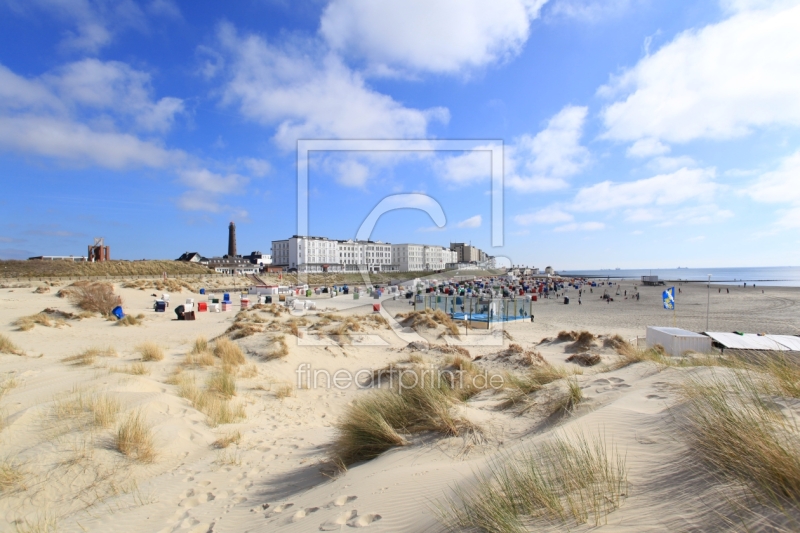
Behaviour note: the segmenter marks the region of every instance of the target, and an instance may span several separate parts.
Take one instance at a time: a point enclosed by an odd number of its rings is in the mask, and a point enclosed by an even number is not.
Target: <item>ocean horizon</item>
[[[648,275],[658,276],[660,280],[675,282],[683,281],[690,282],[706,282],[710,273],[712,284],[736,284],[740,285],[744,283],[768,286],[800,286],[800,266],[787,266],[785,267],[730,267],[718,268],[679,268],[667,269],[663,268],[645,269],[638,269],[558,270],[559,274],[563,275],[615,279],[639,279],[643,276]]]

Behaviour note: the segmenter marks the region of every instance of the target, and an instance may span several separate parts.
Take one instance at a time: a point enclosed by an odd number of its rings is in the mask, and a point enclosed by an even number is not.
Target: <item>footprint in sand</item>
[[[315,512],[319,510],[319,507],[311,507],[307,508],[297,511],[292,517],[290,522],[296,522]]]
[[[280,504],[274,507],[271,512],[270,512],[265,516],[270,517],[279,514],[290,508],[294,506],[294,504],[292,503],[283,503],[285,504]]]
[[[668,398],[666,397],[660,396],[655,394],[651,394],[646,396],[647,399],[658,400],[664,400]]]
[[[379,514],[370,513],[356,517],[347,522],[348,526],[357,528],[366,527],[371,525],[382,518]]]
[[[611,382],[608,380],[603,378],[595,380],[590,384],[595,385],[603,385],[608,384]]]
[[[611,377],[607,379],[613,383],[621,383],[625,380],[617,377]]]
[[[618,383],[612,386],[615,388],[629,388],[630,386],[629,384],[623,383]]]
[[[341,530],[341,527],[346,524],[350,521],[358,516],[357,510],[353,510],[341,514],[334,518],[322,523],[319,527],[319,531],[336,531]]]
[[[338,497],[325,506],[326,508],[339,507],[343,506],[357,499],[358,497],[354,495],[343,495]]]

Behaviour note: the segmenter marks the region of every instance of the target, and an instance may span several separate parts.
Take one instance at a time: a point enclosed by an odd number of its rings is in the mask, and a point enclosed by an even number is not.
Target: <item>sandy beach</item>
[[[724,494],[731,483],[700,467],[690,444],[674,428],[684,409],[679,386],[689,375],[699,379],[715,371],[708,366],[671,366],[645,361],[622,365],[610,340],[615,334],[634,345],[649,325],[673,326],[673,314],[661,308],[661,287],[639,287],[640,300],[630,299],[636,281],[621,283],[622,294],[609,303],[601,300],[602,289],[583,294],[580,306],[574,289],[569,306],[554,298],[534,303],[534,321],[511,323],[493,333],[461,330],[457,339],[443,327],[410,329],[374,317],[371,299],[316,298],[317,309],[298,316],[269,306],[248,312],[198,313],[196,321],[176,321],[173,312],[153,313],[151,290],[116,287],[128,315],[144,314],[141,324],[124,327],[102,317],[67,318],[21,332],[15,321],[50,308],[77,314],[80,310],[56,293],[64,284],[36,294],[37,283],[0,289],[0,330],[23,354],[0,354],[0,413],[0,459],[4,473],[0,509],[0,530],[86,532],[291,532],[369,530],[391,532],[443,531],[437,511],[494,462],[562,437],[599,436],[625,460],[625,486],[607,513],[584,520],[531,521],[530,530],[676,531],[767,530],[785,519],[769,510],[739,519]],[[370,373],[391,364],[453,366],[455,353],[488,375],[523,375],[534,366],[558,368],[566,377],[548,386],[553,395],[573,381],[580,389],[580,399],[556,417],[535,401],[528,410],[499,408],[507,393],[489,388],[453,404],[451,414],[476,429],[453,435],[427,431],[404,436],[405,443],[338,471],[330,453],[343,416],[374,389],[303,381],[304,371]],[[778,287],[711,287],[709,330],[800,334],[800,288]],[[693,331],[706,330],[706,285],[682,284],[674,324]],[[210,408],[185,391],[208,387],[220,373],[234,377],[236,390],[219,401],[245,416],[211,417]],[[150,433],[152,457],[124,453],[118,446],[120,430],[132,414],[141,416]],[[234,364],[211,352],[192,351],[199,336],[212,343],[237,323],[227,336],[236,337],[246,323],[252,333],[234,340],[245,360]],[[556,338],[560,331],[588,331],[596,337],[584,350]],[[411,310],[406,300],[383,299],[383,315],[388,319]],[[577,351],[598,355],[602,363],[585,368],[565,360]],[[143,361],[142,344],[152,343],[163,349],[163,359]],[[789,417],[798,414],[797,400],[776,400]],[[173,306],[187,297],[204,302],[205,296],[185,291],[171,295]],[[101,420],[96,405],[115,404]],[[354,327],[336,330],[351,317]],[[409,335],[421,340],[409,346]],[[96,355],[80,357],[94,347]],[[766,527],[760,516],[772,517]]]

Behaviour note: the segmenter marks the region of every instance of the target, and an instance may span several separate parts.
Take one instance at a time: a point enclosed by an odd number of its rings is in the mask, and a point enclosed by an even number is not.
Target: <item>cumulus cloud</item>
[[[50,117],[7,117],[0,117],[0,147],[9,150],[71,161],[83,164],[87,163],[116,170],[139,166],[162,168],[180,162],[185,156],[182,151],[166,149],[153,142],[142,140],[132,134],[96,131],[84,124]]]
[[[550,206],[531,213],[514,216],[514,219],[517,224],[525,226],[535,224],[556,224],[561,223],[570,222],[575,218],[570,214],[558,207]]]
[[[567,187],[566,179],[582,171],[590,161],[589,151],[580,142],[588,108],[579,106],[567,106],[549,120],[547,127],[532,137],[527,135],[521,137],[512,145],[506,148],[505,181],[506,185],[520,192],[546,191]]]
[[[117,62],[103,63],[92,58],[62,66],[37,78],[25,78],[0,65],[0,149],[62,159],[116,169],[140,166],[159,168],[177,164],[185,158],[182,151],[165,149],[157,141],[141,139],[133,133],[118,130],[127,127],[134,130],[163,131],[171,125],[174,115],[183,108],[182,101],[176,98],[152,100],[149,75]],[[104,123],[104,127],[89,126],[90,122]]]
[[[176,115],[184,110],[183,100],[172,97],[165,97],[156,101],[152,97],[151,77],[149,73],[137,70],[124,63],[113,61],[104,62],[94,59],[87,59],[67,64],[48,73],[42,77],[42,81],[49,86],[60,96],[62,101],[74,107],[80,107],[127,115],[139,129],[150,131],[167,131],[172,125]]]
[[[183,110],[183,100],[170,97],[154,99],[149,74],[120,62],[87,59],[63,65],[37,77],[27,78],[16,74],[0,64],[0,150],[49,158],[82,166],[95,166],[115,170],[145,167],[175,172],[180,182],[190,189],[177,203],[183,209],[198,209],[216,212],[222,209],[235,210],[229,206],[220,206],[216,200],[221,196],[242,193],[249,180],[245,175],[228,172],[216,173],[206,167],[206,163],[177,149],[165,147],[155,134],[163,133],[172,126],[175,116]],[[250,175],[258,177],[267,173],[271,167],[267,161],[253,158],[238,160],[236,166],[248,170]],[[147,138],[140,137],[143,132],[149,134]],[[210,161],[212,168],[220,165]]]
[[[747,194],[756,201],[770,203],[800,203],[800,149],[781,161],[776,170],[762,174],[747,190]]]
[[[588,108],[577,106],[566,106],[549,120],[545,128],[534,136],[523,135],[504,147],[504,181],[506,186],[520,192],[550,191],[564,188],[568,186],[567,178],[580,172],[590,163],[590,153],[580,142]],[[437,161],[436,169],[441,177],[454,183],[465,184],[490,179],[491,173],[490,145],[464,154],[450,157]]]
[[[573,18],[592,22],[604,19],[621,14],[628,9],[634,0],[555,0],[551,5],[549,15],[553,16]]]
[[[629,147],[626,153],[629,157],[649,157],[658,155],[662,155],[670,151],[670,147],[662,143],[658,139],[648,138],[638,139],[631,147]]]
[[[13,11],[24,16],[38,17],[43,14],[69,24],[70,28],[63,33],[61,47],[64,51],[96,54],[113,41],[115,34],[131,28],[141,32],[148,32],[148,18],[145,11],[153,16],[174,18],[180,16],[180,12],[172,0],[153,0],[147,4],[144,11],[135,0],[6,0],[6,5]]]
[[[573,223],[559,226],[554,229],[555,232],[587,231],[597,231],[605,229],[605,224],[600,222],[590,221],[591,222],[579,223]]]
[[[476,215],[460,222],[455,226],[458,228],[477,228],[481,226],[482,222],[482,215]]]
[[[457,156],[438,158],[434,164],[438,174],[448,181],[461,185],[488,180],[491,176],[491,147],[477,147],[476,150],[465,153]]]
[[[320,24],[320,33],[333,50],[364,60],[373,72],[392,73],[399,71],[449,73],[456,73],[504,60],[517,55],[528,39],[531,21],[538,18],[542,6],[548,0],[497,0],[490,5],[480,0],[440,0],[433,2],[422,0],[390,0],[379,2],[367,0],[332,0],[324,10]]]
[[[298,139],[321,138],[361,138],[384,139],[425,137],[430,121],[446,122],[450,117],[445,108],[421,110],[406,107],[390,97],[370,89],[360,74],[350,69],[334,54],[309,54],[307,50],[275,47],[256,35],[240,36],[231,24],[221,24],[218,34],[219,41],[227,56],[225,72],[226,77],[222,90],[224,104],[237,106],[244,117],[264,124],[277,126],[275,141],[284,149],[293,149]]]
[[[580,189],[576,195],[571,208],[580,211],[605,211],[626,208],[641,209],[647,206],[675,205],[691,200],[711,198],[719,187],[714,181],[716,173],[715,169],[688,169],[684,168],[672,173],[629,182],[618,182],[605,181]]]
[[[800,47],[795,45],[797,29],[800,25],[800,6],[797,1],[764,2],[751,0],[731,0],[725,2],[732,15],[725,20],[699,29],[685,31],[656,52],[641,59],[637,65],[612,79],[599,93],[615,100],[602,111],[606,130],[603,137],[613,140],[682,143],[702,138],[725,139],[743,136],[758,127],[774,125],[800,126],[800,68]]]

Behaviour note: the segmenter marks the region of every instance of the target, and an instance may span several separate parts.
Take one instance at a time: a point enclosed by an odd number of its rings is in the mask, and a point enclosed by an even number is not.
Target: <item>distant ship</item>
[[[616,268],[614,269],[616,270],[620,270],[622,269],[618,267]]]

